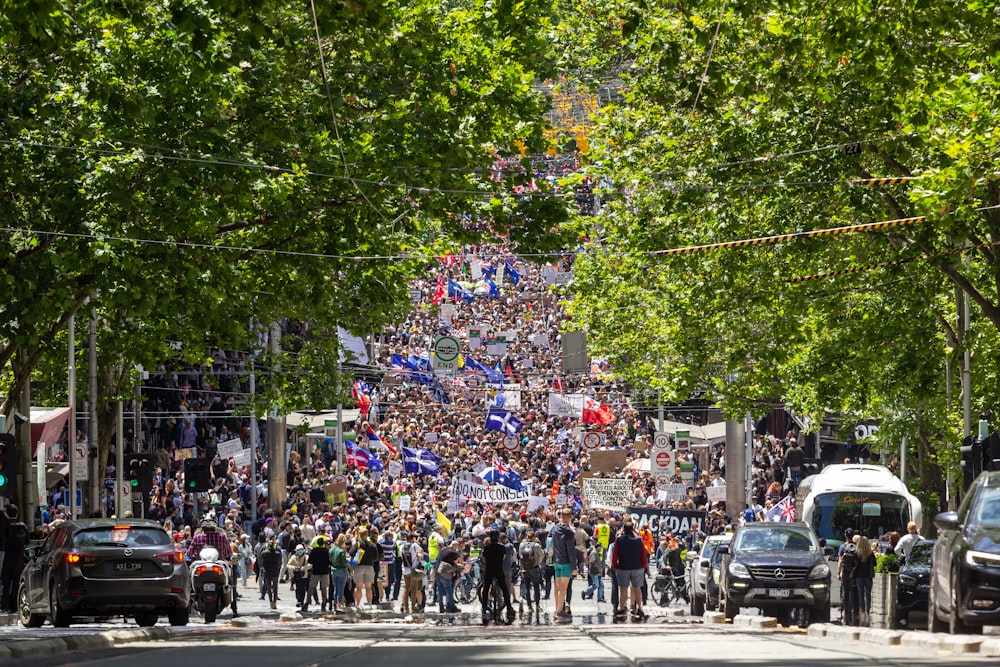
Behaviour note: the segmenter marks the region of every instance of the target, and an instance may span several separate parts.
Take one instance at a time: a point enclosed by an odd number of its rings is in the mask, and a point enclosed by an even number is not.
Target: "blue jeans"
[[[864,618],[867,619],[871,608],[871,595],[873,583],[873,579],[865,577],[856,577],[855,580],[858,596],[858,608],[860,612],[865,615]]]
[[[521,585],[523,600],[529,605],[537,605],[540,603],[541,583],[541,570],[537,568],[529,570],[523,570],[521,574]]]
[[[438,605],[446,608],[450,608],[454,607],[454,583],[453,579],[446,578],[439,573],[437,573],[434,579],[436,588]]]
[[[343,604],[344,591],[346,584],[348,573],[347,568],[340,568],[331,570],[331,575],[333,591],[332,601],[335,607],[339,605]]]
[[[590,585],[583,591],[582,595],[586,597],[592,597],[595,591],[597,592],[597,597],[599,601],[604,601],[605,595],[603,576],[599,574],[588,574]]]

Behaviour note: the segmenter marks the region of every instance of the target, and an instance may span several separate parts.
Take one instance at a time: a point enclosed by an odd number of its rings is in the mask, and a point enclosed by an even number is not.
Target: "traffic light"
[[[1000,471],[1000,433],[993,433],[982,445],[983,469],[993,471]]]
[[[0,434],[0,495],[10,497],[15,494],[18,461],[16,441],[13,435],[9,434]]]
[[[154,474],[152,457],[147,454],[130,454],[125,456],[125,464],[126,478],[134,493],[138,493],[145,496],[152,492]]]
[[[207,491],[213,488],[211,480],[209,461],[205,458],[190,458],[184,460],[184,488],[185,492],[198,492]]]
[[[963,489],[968,489],[972,483],[982,471],[983,458],[982,453],[982,447],[976,436],[968,436],[963,439],[960,449],[961,455],[961,464],[963,475]]]

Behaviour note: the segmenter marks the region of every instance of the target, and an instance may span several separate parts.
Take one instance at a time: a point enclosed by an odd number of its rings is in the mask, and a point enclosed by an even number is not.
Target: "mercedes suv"
[[[800,625],[810,622],[830,622],[830,589],[831,573],[816,535],[810,527],[803,523],[775,522],[752,522],[739,527],[729,545],[720,545],[720,552],[728,555],[723,564],[720,590],[721,604],[727,618],[734,618],[744,606],[760,608],[763,614],[777,616],[782,625],[788,625],[794,609],[810,609],[808,619]]]

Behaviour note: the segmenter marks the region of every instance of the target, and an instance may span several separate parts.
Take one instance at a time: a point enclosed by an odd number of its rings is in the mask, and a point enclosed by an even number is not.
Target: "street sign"
[[[347,484],[347,477],[343,475],[334,475],[329,480],[331,484]]]
[[[74,474],[77,482],[85,481],[89,480],[88,452],[88,443],[77,443],[73,449],[74,454],[73,458]]]
[[[672,476],[674,473],[674,464],[675,460],[673,450],[671,449],[664,449],[654,448],[651,458],[650,468],[650,472],[654,477],[663,476]]]
[[[654,449],[668,449],[670,446],[670,438],[668,433],[664,432],[657,432],[654,437],[653,444]]]
[[[432,367],[435,371],[454,372],[458,372],[459,342],[457,338],[450,336],[439,336],[434,342],[431,355]]]
[[[655,486],[658,491],[666,491],[671,485],[671,478],[667,476],[657,476],[655,479]]]
[[[503,439],[503,446],[506,450],[511,451],[517,450],[520,445],[519,439],[513,436],[505,436]]]
[[[590,450],[597,449],[601,444],[601,434],[597,432],[588,432],[583,438],[582,445],[585,450]]]

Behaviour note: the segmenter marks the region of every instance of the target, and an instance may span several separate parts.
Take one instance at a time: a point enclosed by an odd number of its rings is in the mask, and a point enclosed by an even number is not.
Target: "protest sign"
[[[632,480],[624,479],[587,478],[582,480],[583,484],[583,495],[588,508],[599,509],[606,509],[623,511],[632,499]]]
[[[700,511],[663,509],[648,507],[629,507],[627,511],[632,517],[634,524],[638,526],[644,523],[649,527],[654,536],[654,540],[658,540],[661,534],[668,531],[672,532],[676,535],[686,535],[692,528],[703,529],[708,517],[707,512]]]

